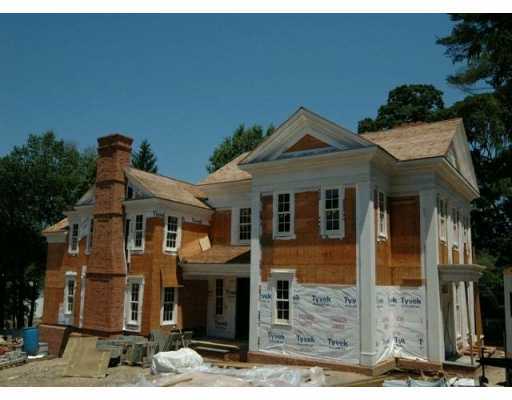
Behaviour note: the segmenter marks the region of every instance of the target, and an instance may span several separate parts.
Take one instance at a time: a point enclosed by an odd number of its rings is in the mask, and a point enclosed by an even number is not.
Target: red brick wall
[[[344,204],[345,216],[345,236],[343,240],[333,239],[323,239],[320,234],[319,219],[319,191],[295,193],[295,230],[296,240],[272,240],[272,196],[266,196],[262,198],[262,234],[261,239],[262,251],[261,272],[263,281],[267,281],[271,269],[278,266],[295,268],[297,281],[307,283],[346,284],[356,284],[356,220],[355,216],[356,198],[355,188],[346,188]]]
[[[48,254],[46,268],[44,295],[45,299],[44,304],[42,321],[47,324],[56,324],[58,321],[58,316],[59,304],[63,303],[64,297],[65,273],[68,271],[76,272],[76,281],[73,318],[74,325],[78,327],[80,308],[80,296],[81,284],[80,279],[81,269],[83,265],[88,265],[89,256],[85,254],[86,238],[79,241],[79,255],[72,255],[68,253],[68,238],[65,243],[48,243]]]

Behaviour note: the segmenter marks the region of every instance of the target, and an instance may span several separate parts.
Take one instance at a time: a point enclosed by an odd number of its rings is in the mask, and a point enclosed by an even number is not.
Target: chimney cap
[[[100,137],[97,139],[99,147],[106,147],[111,146],[117,144],[123,144],[129,146],[133,143],[133,139],[129,137],[119,133],[113,133],[102,137]]]

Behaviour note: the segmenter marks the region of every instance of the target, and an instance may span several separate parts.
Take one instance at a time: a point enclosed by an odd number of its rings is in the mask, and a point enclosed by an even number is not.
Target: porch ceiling
[[[475,264],[440,264],[438,266],[441,283],[452,282],[459,282],[464,281],[468,282],[470,281],[477,282],[480,278],[485,267]]]

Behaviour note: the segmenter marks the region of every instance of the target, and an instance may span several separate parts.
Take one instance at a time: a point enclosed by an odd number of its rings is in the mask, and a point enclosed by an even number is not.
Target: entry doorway
[[[249,335],[249,323],[250,301],[250,278],[237,278],[236,301],[236,338],[239,339],[244,340],[248,339]]]

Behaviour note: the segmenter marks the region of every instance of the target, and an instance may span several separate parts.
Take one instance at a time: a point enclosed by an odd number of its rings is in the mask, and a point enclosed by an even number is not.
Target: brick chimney
[[[121,332],[123,328],[124,295],[126,272],[124,252],[123,203],[125,196],[125,181],[124,168],[129,166],[131,158],[131,145],[134,139],[118,134],[112,134],[98,139],[98,153],[95,194],[93,244],[87,267],[83,329],[107,335]]]

